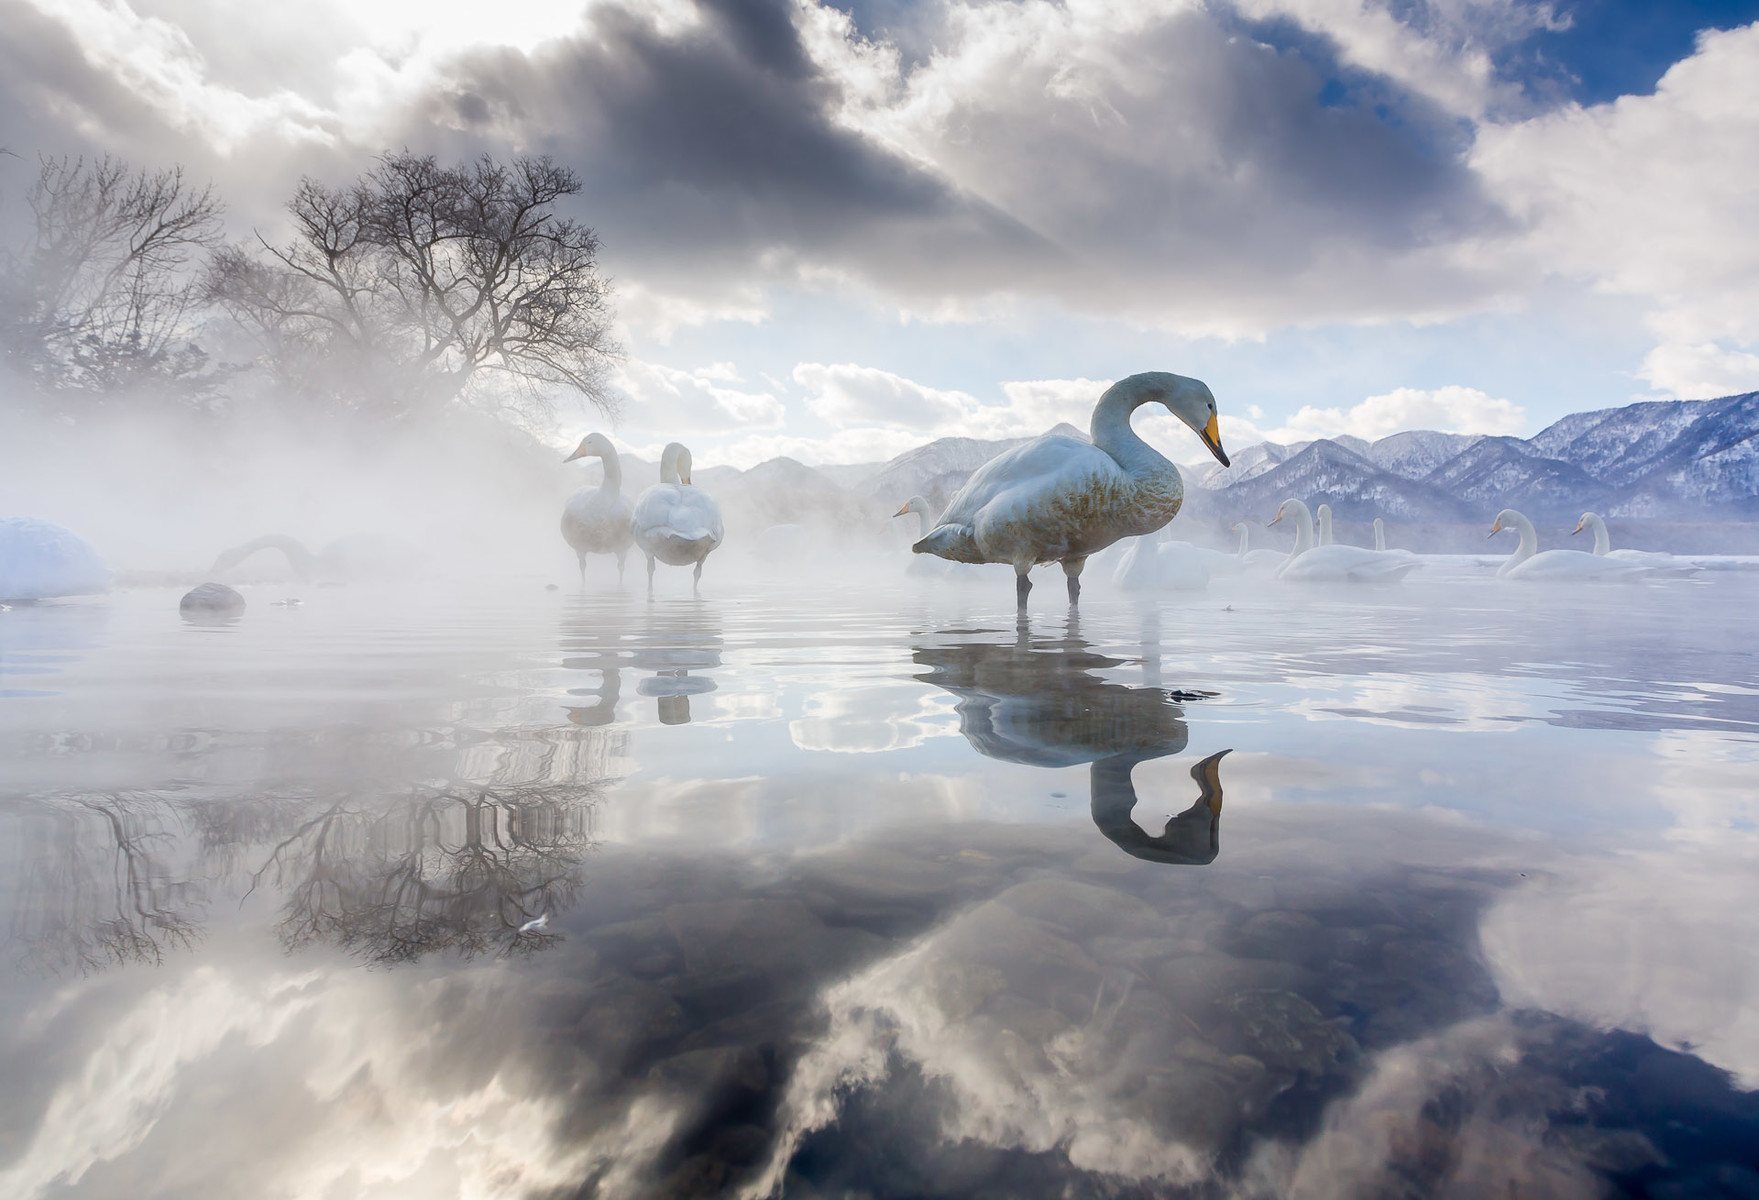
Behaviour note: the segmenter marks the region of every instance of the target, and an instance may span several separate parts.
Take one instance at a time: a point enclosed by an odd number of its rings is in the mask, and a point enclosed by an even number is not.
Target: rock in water
[[[89,544],[62,526],[34,517],[0,517],[0,599],[31,600],[105,592],[110,588],[111,572],[103,560]]]
[[[242,614],[246,606],[245,598],[232,588],[218,582],[208,582],[198,586],[183,596],[180,602],[180,612],[186,616],[203,617],[230,617]]]

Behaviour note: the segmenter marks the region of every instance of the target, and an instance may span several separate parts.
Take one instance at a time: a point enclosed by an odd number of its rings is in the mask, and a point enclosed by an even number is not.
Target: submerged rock
[[[234,589],[216,582],[208,582],[198,586],[183,596],[180,602],[180,612],[186,616],[201,617],[234,617],[242,614],[246,606],[245,598]]]

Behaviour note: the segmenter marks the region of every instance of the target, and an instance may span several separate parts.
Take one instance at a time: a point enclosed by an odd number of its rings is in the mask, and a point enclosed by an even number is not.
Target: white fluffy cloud
[[[1682,345],[1669,343],[1657,347],[1646,356],[1637,374],[1653,385],[1683,399],[1707,399],[1759,389],[1759,354],[1729,349],[1713,344]]]
[[[1371,396],[1348,409],[1303,406],[1279,429],[1269,431],[1272,439],[1284,442],[1349,434],[1370,441],[1406,430],[1431,429],[1457,433],[1508,435],[1521,433],[1526,421],[1524,409],[1506,399],[1492,397],[1478,389],[1460,386],[1446,386],[1432,390],[1403,387],[1382,395]]]
[[[732,364],[720,363],[689,371],[631,359],[625,363],[612,383],[632,401],[631,408],[638,412],[641,427],[717,430],[780,427],[784,417],[783,404],[769,392],[753,392],[726,385],[742,382]]]
[[[935,389],[882,369],[849,363],[829,364],[799,363],[793,370],[793,380],[808,392],[807,407],[814,414],[838,426],[864,425],[907,429],[938,430],[959,422],[979,407],[977,399],[961,391]]]

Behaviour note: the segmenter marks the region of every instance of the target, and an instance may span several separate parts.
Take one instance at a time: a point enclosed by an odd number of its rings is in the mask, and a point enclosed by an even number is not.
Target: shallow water
[[[235,625],[186,625],[165,590],[0,612],[0,900],[7,940],[0,966],[0,1195],[101,1197],[1484,1195],[1753,1195],[1759,1178],[1759,663],[1752,634],[1759,576],[1735,572],[1651,585],[1555,589],[1501,585],[1463,561],[1383,592],[1218,582],[1206,593],[1142,604],[1093,586],[1074,618],[1048,582],[1019,623],[1009,587],[853,577],[819,593],[709,576],[703,593],[543,589],[540,581],[402,591],[259,588]]]

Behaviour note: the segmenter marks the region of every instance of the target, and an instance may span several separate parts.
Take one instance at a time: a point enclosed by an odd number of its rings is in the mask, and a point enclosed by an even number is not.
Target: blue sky
[[[1759,386],[1759,4],[1488,0],[848,0],[840,7],[812,0],[508,0],[489,11],[461,0],[249,10],[215,0],[0,0],[0,143],[27,152],[117,152],[146,165],[178,160],[227,194],[234,233],[276,229],[280,204],[302,174],[345,180],[385,149],[553,153],[587,180],[579,211],[602,235],[631,356],[617,382],[626,413],[612,435],[637,452],[686,439],[700,463],[748,465],[779,452],[812,461],[873,461],[937,435],[1015,436],[1083,417],[1105,381],[1141,369],[1168,369],[1205,378],[1219,398],[1230,443],[1423,427],[1529,434],[1566,412],[1661,396],[1705,397]],[[1171,422],[1147,420],[1144,431],[1182,460],[1202,451]],[[554,435],[568,441],[600,420],[580,413]]]

